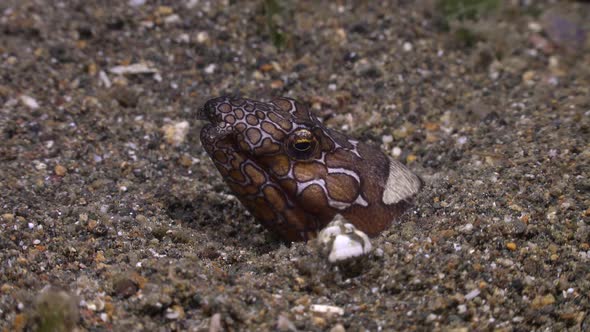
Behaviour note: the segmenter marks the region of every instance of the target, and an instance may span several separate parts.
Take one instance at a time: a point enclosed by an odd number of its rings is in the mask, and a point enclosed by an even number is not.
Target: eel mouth
[[[221,122],[215,125],[211,123],[206,124],[201,130],[201,139],[209,143],[214,143],[218,141],[226,138],[235,132],[233,128],[225,122]]]

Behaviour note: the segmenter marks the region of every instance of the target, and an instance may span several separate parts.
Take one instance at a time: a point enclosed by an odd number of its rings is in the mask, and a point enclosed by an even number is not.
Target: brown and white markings
[[[342,134],[324,127],[308,108],[290,98],[279,98],[267,103],[242,98],[220,97],[208,101],[200,111],[200,116],[211,121],[201,131],[202,144],[230,188],[248,210],[267,228],[289,241],[300,241],[312,238],[338,214],[370,236],[374,236],[388,227],[409,206],[411,198],[420,190],[421,180],[402,164],[388,157],[377,148],[349,138]]]

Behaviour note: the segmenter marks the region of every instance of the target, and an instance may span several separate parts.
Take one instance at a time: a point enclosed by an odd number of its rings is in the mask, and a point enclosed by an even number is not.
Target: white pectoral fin
[[[388,205],[397,203],[413,196],[420,190],[421,184],[421,180],[411,171],[407,167],[396,160],[390,159],[390,165],[389,174],[385,186],[382,199],[384,204]]]

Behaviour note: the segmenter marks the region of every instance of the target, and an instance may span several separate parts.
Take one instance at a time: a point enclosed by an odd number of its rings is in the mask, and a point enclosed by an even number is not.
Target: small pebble
[[[177,14],[172,14],[170,15],[165,17],[164,19],[164,23],[169,24],[180,22],[181,20],[180,16]]]
[[[543,29],[541,25],[537,22],[536,22],[532,21],[534,22],[529,22],[528,27],[531,31],[538,33],[542,31]]]
[[[32,109],[36,109],[40,107],[39,103],[32,97],[25,95],[21,95],[20,98],[21,102],[26,106]]]
[[[173,8],[168,6],[159,6],[157,10],[157,14],[162,15],[160,16],[165,16],[173,14]]]
[[[36,161],[33,161],[35,169],[39,171],[41,171],[47,169],[47,165],[45,163],[41,162],[34,160]]]
[[[295,326],[285,315],[281,314],[278,316],[277,323],[277,330],[282,331],[297,331],[296,327]]]
[[[458,312],[461,314],[465,313],[467,310],[467,306],[464,304],[462,304],[457,306]]]
[[[469,223],[460,227],[459,230],[462,233],[466,234],[470,234],[472,233],[474,228],[473,224]]]
[[[193,160],[191,156],[187,154],[183,154],[179,159],[179,164],[187,168],[192,166],[193,162]]]
[[[2,214],[2,220],[8,222],[12,222],[14,219],[14,214],[10,213],[6,213]]]
[[[134,281],[129,278],[125,277],[120,277],[113,282],[113,291],[116,296],[123,298],[127,298],[135,294],[138,290],[138,285]]]
[[[166,314],[165,315],[167,319],[173,320],[182,319],[185,317],[185,313],[183,307],[179,305],[175,305],[166,310]]]
[[[281,80],[274,80],[270,83],[270,87],[273,89],[279,89],[283,87],[284,85],[283,81]]]
[[[61,177],[65,176],[67,173],[67,168],[59,164],[55,166],[54,170],[56,175],[60,176]]]
[[[209,39],[209,34],[205,31],[201,31],[197,33],[196,39],[197,43],[201,44],[206,43]]]
[[[212,64],[214,63],[208,65],[204,68],[204,72],[207,74],[213,74],[215,72],[216,68],[216,64]]]
[[[479,289],[474,289],[465,295],[465,299],[467,300],[471,300],[478,296],[481,292]]]
[[[315,326],[322,328],[326,326],[327,324],[327,322],[325,318],[318,316],[313,316],[312,319],[312,324]]]
[[[330,332],[346,332],[346,331],[345,327],[341,324],[340,323],[335,325],[330,329]]]
[[[189,130],[189,125],[188,121],[181,121],[171,124],[167,124],[162,127],[162,131],[164,132],[164,138],[167,143],[173,146],[180,146],[185,140]]]
[[[212,316],[211,316],[209,328],[209,332],[220,332],[224,330],[222,326],[221,319],[221,314],[219,313],[217,313]]]
[[[540,295],[536,297],[535,298],[531,303],[534,308],[541,308],[555,303],[555,298],[552,294],[548,294],[544,296]]]

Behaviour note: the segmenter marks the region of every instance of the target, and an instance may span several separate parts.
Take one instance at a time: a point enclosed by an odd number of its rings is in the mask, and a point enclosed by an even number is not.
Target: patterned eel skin
[[[402,164],[388,157],[380,150],[324,127],[308,108],[290,98],[277,98],[268,103],[233,97],[219,97],[208,101],[199,112],[200,117],[210,122],[201,131],[201,141],[204,148],[233,192],[247,209],[267,228],[289,241],[305,241],[312,238],[338,214],[370,236],[374,236],[390,226],[410,204],[411,198],[421,189],[422,181]]]

